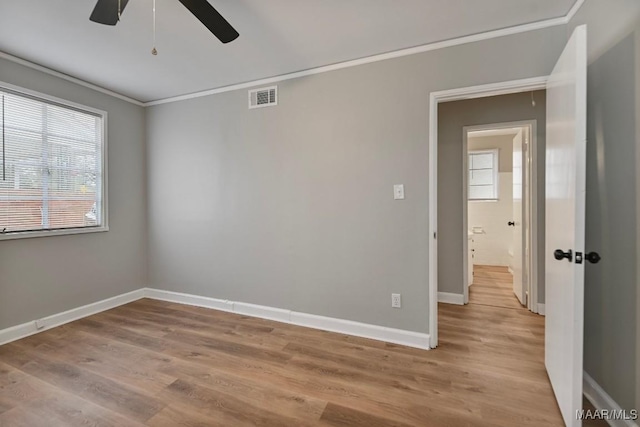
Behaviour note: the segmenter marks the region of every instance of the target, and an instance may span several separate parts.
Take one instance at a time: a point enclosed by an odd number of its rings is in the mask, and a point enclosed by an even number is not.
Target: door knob
[[[515,226],[515,222],[513,221],[509,221],[508,224],[508,226]]]
[[[601,259],[600,255],[596,252],[590,252],[585,255],[585,259],[594,264],[597,264]]]
[[[573,255],[572,250],[568,250],[567,253],[560,249],[556,249],[554,252],[554,256],[556,260],[561,260],[566,258],[570,263],[573,259]]]

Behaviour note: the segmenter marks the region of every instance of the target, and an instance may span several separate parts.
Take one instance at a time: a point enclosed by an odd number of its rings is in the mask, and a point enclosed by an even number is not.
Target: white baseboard
[[[410,331],[363,323],[353,321],[310,314],[291,311],[291,323],[297,325],[333,332],[351,335],[418,348],[423,349],[429,349],[429,334]]]
[[[621,411],[622,409],[618,404],[588,373],[584,372],[583,375],[583,392],[587,399],[592,403],[596,410]],[[635,421],[629,420],[607,420],[609,424],[614,427],[638,427],[638,425]],[[630,407],[626,410],[629,411]]]
[[[538,303],[537,306],[537,313],[543,316],[545,315],[545,304],[543,303]]]
[[[150,288],[144,288],[137,290],[43,318],[39,320],[44,327],[37,329],[34,321],[0,330],[0,345],[7,343],[107,310],[144,298],[148,298],[202,307],[229,312],[323,330],[356,336],[423,349],[429,349],[429,334],[391,328],[341,319],[297,312],[291,310],[193,295]]]
[[[450,304],[460,305],[464,305],[464,296],[463,294],[459,294],[443,292],[438,292],[438,302]]]
[[[429,349],[429,334],[398,329],[335,318],[303,313],[285,309],[246,303],[230,301],[154,289],[146,288],[144,297],[226,311],[311,328],[361,337],[423,349]]]
[[[0,345],[6,344],[13,341],[24,338],[29,336],[79,319],[135,301],[144,297],[144,289],[139,289],[134,291],[116,296],[80,307],[39,319],[42,325],[40,329],[36,328],[35,320],[1,330],[0,331]]]
[[[144,297],[159,300],[178,303],[230,312],[234,312],[233,302],[226,300],[217,299],[208,297],[196,296],[190,294],[161,290],[150,288],[144,288]]]
[[[271,320],[287,323],[291,323],[291,310],[266,306],[252,304],[240,302],[233,302],[233,308],[234,312],[239,314]]]

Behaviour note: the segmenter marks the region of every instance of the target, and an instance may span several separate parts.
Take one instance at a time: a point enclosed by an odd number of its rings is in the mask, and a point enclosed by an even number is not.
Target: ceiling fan
[[[178,0],[197,18],[223,43],[229,43],[237,38],[239,34],[219,12],[206,0]],[[121,14],[130,0],[98,0],[96,5],[90,17],[91,21],[107,25],[116,25]]]

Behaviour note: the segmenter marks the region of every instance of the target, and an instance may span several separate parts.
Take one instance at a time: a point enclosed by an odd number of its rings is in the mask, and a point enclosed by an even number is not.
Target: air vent
[[[259,108],[264,107],[273,106],[277,105],[277,86],[274,86],[251,90],[248,92],[249,96],[249,109]]]

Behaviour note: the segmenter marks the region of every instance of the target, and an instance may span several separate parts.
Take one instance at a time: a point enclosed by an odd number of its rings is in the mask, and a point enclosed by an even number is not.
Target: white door
[[[513,292],[517,297],[521,304],[525,304],[524,294],[523,273],[524,258],[523,245],[523,211],[524,201],[523,197],[524,193],[523,140],[523,132],[522,128],[513,139],[513,210],[512,220],[508,223],[513,229],[513,259],[511,268],[513,272]]]
[[[581,422],[576,419],[576,411],[582,407],[584,284],[584,266],[581,262],[584,251],[585,215],[586,111],[586,69],[587,65],[586,26],[579,26],[574,32],[549,78],[547,86],[546,187],[546,247],[545,258],[546,278],[545,365],[566,426],[580,426]]]
[[[523,128],[523,155],[522,159],[523,165],[523,191],[522,222],[523,226],[522,230],[523,248],[523,299],[520,300],[527,308],[531,309],[532,305],[531,299],[532,283],[532,269],[534,268],[531,253],[532,242],[531,241],[532,219],[531,208],[537,204],[533,202],[532,195],[532,147],[531,143],[532,137],[532,126]]]

